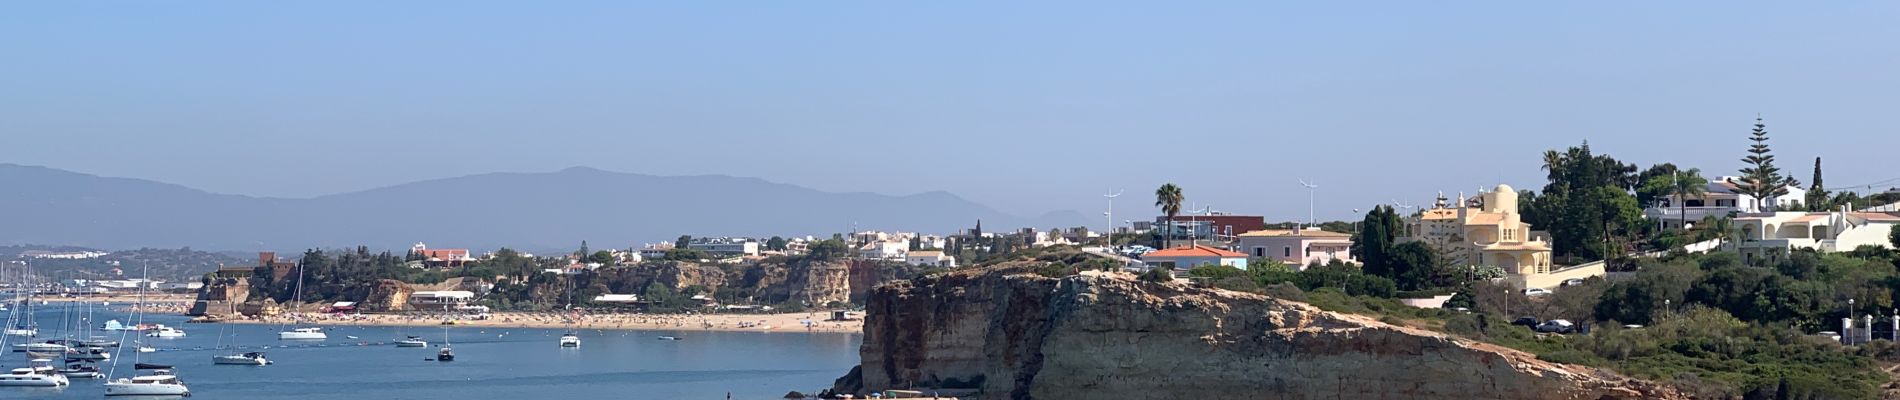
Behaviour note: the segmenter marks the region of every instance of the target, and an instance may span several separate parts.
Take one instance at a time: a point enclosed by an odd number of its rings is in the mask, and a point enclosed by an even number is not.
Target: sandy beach
[[[424,314],[348,314],[344,315],[307,313],[299,318],[307,323],[336,326],[443,326],[445,321],[452,321],[455,326],[507,328],[586,329],[611,330],[661,330],[859,333],[863,326],[862,315],[853,313],[849,321],[827,321],[829,312],[762,314],[669,314],[603,313],[581,314],[578,320],[570,320],[566,314],[550,312],[493,312],[488,319],[473,319],[458,315]],[[228,319],[224,323],[274,324],[290,322],[292,318],[286,315],[264,318]]]

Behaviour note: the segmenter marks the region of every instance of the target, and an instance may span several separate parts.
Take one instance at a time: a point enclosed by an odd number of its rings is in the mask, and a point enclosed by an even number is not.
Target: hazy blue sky
[[[301,197],[480,172],[554,170],[578,164],[625,172],[754,176],[828,190],[900,194],[942,189],[1019,214],[1070,208],[1098,214],[1105,187],[1128,189],[1118,213],[1152,214],[1152,189],[1167,180],[1183,185],[1191,202],[1279,219],[1303,218],[1307,204],[1297,176],[1319,182],[1322,219],[1397,198],[1413,202],[1503,181],[1522,188],[1540,187],[1539,152],[1589,140],[1596,150],[1645,165],[1671,160],[1723,175],[1738,169],[1752,117],[1765,115],[1783,166],[1805,182],[1814,156],[1825,156],[1828,183],[1842,185],[1899,177],[1900,3],[1892,2],[1299,2],[890,2],[274,2],[24,2],[0,8],[0,161],[155,180],[226,193]]]

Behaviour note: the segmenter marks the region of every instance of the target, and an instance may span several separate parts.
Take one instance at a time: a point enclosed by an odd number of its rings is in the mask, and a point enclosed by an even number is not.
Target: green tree
[[[692,241],[693,237],[689,235],[681,235],[675,240],[674,244],[676,248],[687,248]]]
[[[681,248],[668,249],[663,257],[664,260],[675,261],[697,261],[712,258],[709,254],[699,249]]]
[[[1166,183],[1158,188],[1155,193],[1156,199],[1154,205],[1160,208],[1166,217],[1164,226],[1169,230],[1165,233],[1166,243],[1164,247],[1171,247],[1172,239],[1174,235],[1172,231],[1174,217],[1180,213],[1184,197],[1182,188],[1172,183]]]
[[[1443,270],[1438,254],[1427,244],[1415,241],[1393,246],[1388,261],[1391,276],[1400,290],[1423,290],[1451,284],[1452,275]]]
[[[1897,249],[1900,249],[1900,224],[1890,228],[1890,231],[1888,237],[1890,245]]]
[[[1686,227],[1686,204],[1688,199],[1701,197],[1705,194],[1708,183],[1707,179],[1701,176],[1699,169],[1692,168],[1687,170],[1671,171],[1664,175],[1652,176],[1648,178],[1639,192],[1654,191],[1661,195],[1674,197],[1674,202],[1678,209],[1679,226]],[[1638,198],[1638,204],[1648,204]]]
[[[837,239],[829,239],[812,243],[809,247],[807,257],[815,260],[824,261],[829,261],[841,259],[849,256],[850,248],[843,240]]]
[[[1823,183],[1823,179],[1821,161],[1821,157],[1816,157],[1814,163],[1813,171],[1810,182],[1811,186],[1803,199],[1808,211],[1827,211],[1832,208],[1829,202],[1829,194]]]
[[[785,250],[788,244],[787,240],[779,236],[773,236],[767,240],[765,244],[768,250],[781,251]]]
[[[1769,139],[1762,119],[1758,116],[1749,140],[1753,142],[1748,150],[1749,154],[1742,159],[1747,165],[1738,171],[1742,174],[1741,182],[1735,182],[1739,193],[1754,197],[1756,210],[1766,210],[1774,207],[1773,198],[1787,194],[1787,186],[1799,185],[1799,182],[1782,174],[1780,169],[1774,164],[1775,158],[1770,147],[1767,143]],[[1762,203],[1765,198],[1771,202],[1764,208]]]
[[[604,265],[614,265],[615,260],[611,252],[603,250],[601,251],[597,251],[587,257],[586,261],[592,263],[596,263]]]
[[[1390,254],[1403,225],[1393,208],[1381,204],[1368,212],[1360,224],[1360,230],[1352,245],[1351,251],[1364,267],[1364,272],[1371,275],[1392,278],[1399,275],[1393,266]]]
[[[1169,268],[1162,266],[1157,266],[1145,272],[1138,277],[1141,281],[1156,282],[1171,282],[1175,279]]]

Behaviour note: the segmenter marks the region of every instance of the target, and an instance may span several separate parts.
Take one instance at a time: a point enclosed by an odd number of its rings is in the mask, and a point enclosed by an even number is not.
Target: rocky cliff
[[[1136,281],[1125,275],[1095,274],[1057,279],[1002,269],[983,269],[895,283],[877,288],[868,302],[861,366],[839,380],[836,391],[857,393],[900,388],[965,388],[981,390],[976,399],[1173,399],[1184,398],[1383,399],[1641,399],[1682,397],[1671,389],[1592,368],[1546,363],[1529,354],[1422,330],[1388,325],[1367,317],[1326,312],[1309,305],[1245,293]]]

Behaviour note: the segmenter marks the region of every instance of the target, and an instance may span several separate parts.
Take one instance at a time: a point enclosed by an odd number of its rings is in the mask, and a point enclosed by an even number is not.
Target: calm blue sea
[[[171,364],[192,389],[194,400],[239,399],[711,399],[779,399],[789,390],[809,392],[826,387],[856,364],[860,334],[667,331],[582,331],[583,346],[577,349],[558,348],[557,339],[563,330],[468,328],[327,327],[329,340],[321,342],[282,342],[276,339],[277,326],[213,324],[185,324],[180,316],[147,316],[146,322],[182,327],[189,336],[175,339],[128,337],[125,341],[145,340],[161,351],[136,355],[129,346],[119,354],[118,375],[130,374],[134,356],[147,363]],[[0,399],[103,399],[103,380],[75,380],[73,386],[55,390],[0,387]],[[276,364],[264,367],[211,365],[223,329],[225,344],[263,350]],[[59,336],[60,304],[35,310],[43,337]],[[431,342],[431,348],[397,348],[387,342],[407,335],[420,335]],[[458,360],[445,363],[429,361],[446,335],[453,345]],[[0,367],[13,368],[25,363],[25,354],[9,352],[0,357]],[[95,328],[108,319],[130,320],[124,312],[97,312],[92,323]],[[656,340],[661,334],[683,337],[680,341]]]

